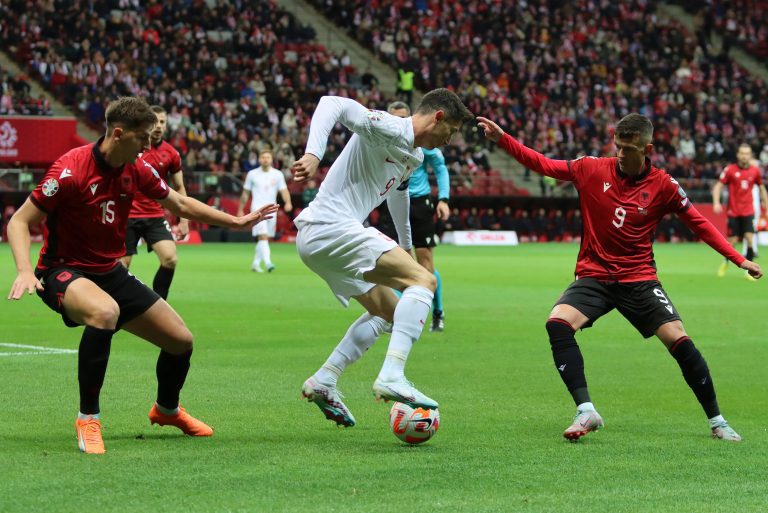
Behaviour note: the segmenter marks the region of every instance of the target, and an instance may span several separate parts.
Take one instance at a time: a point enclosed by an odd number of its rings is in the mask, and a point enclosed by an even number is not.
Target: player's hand
[[[43,287],[41,283],[37,278],[32,271],[25,271],[18,274],[13,284],[7,299],[10,300],[19,300],[23,295],[25,291],[29,294],[33,294],[36,290],[43,291]]]
[[[450,214],[450,209],[448,205],[445,201],[438,201],[436,208],[437,217],[443,221],[447,221]]]
[[[477,119],[478,124],[478,128],[482,129],[486,138],[491,141],[495,143],[499,141],[504,134],[504,132],[499,125],[489,119],[479,116],[475,119]]]
[[[294,181],[301,182],[308,180],[316,174],[320,161],[317,156],[307,153],[295,162],[291,168],[291,170],[294,176]]]
[[[249,227],[262,221],[274,217],[272,214],[278,211],[279,206],[276,204],[267,204],[252,212],[245,216],[238,216],[235,220],[235,225],[242,228]]]
[[[291,212],[293,209],[293,208],[292,204],[288,203],[284,205],[284,211],[287,213]]]
[[[187,219],[180,219],[177,226],[178,234],[178,239],[184,239],[188,236],[189,232],[189,223]]]
[[[723,210],[721,205],[719,204],[715,204],[717,205],[713,205],[713,212],[714,214],[718,214],[722,213]]]
[[[761,278],[763,274],[760,267],[757,263],[747,260],[745,260],[740,267],[748,272],[750,276],[756,279]]]

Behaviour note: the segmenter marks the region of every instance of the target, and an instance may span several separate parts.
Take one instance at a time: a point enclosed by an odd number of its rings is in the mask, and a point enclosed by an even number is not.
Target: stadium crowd
[[[581,0],[556,8],[547,0],[514,3],[462,0],[449,4],[435,0],[391,2],[344,0],[310,0],[395,69],[413,70],[418,88],[446,86],[463,93],[471,110],[494,118],[519,139],[550,156],[604,155],[613,151],[604,135],[629,110],[650,116],[656,125],[656,164],[683,180],[688,190],[708,190],[708,184],[733,157],[739,142],[749,142],[766,165],[768,158],[768,88],[733,62],[711,53],[676,21],[659,18],[653,1],[616,2]],[[273,148],[276,167],[287,170],[305,145],[308,122],[317,99],[325,93],[357,98],[363,104],[383,109],[388,102],[371,72],[354,69],[347,54],[334,55],[314,41],[314,32],[272,0],[260,2],[185,0],[139,2],[134,0],[70,1],[57,0],[3,1],[0,43],[28,72],[100,130],[106,101],[120,95],[140,95],[168,109],[169,142],[181,152],[185,169],[240,174],[258,165],[259,150]],[[461,195],[512,195],[525,193],[490,169],[488,154],[494,147],[477,144],[468,134],[444,150],[454,186]],[[338,128],[330,139],[323,166],[328,166],[342,148],[348,133]],[[717,10],[724,2],[714,2],[714,21],[742,15],[738,9]],[[16,102],[34,114],[34,102]],[[745,0],[738,3],[753,7],[758,3]],[[543,195],[553,189],[542,182]]]
[[[45,97],[34,98],[31,92],[31,87],[25,75],[18,75],[14,76],[0,67],[0,115],[38,115],[49,116],[53,114],[50,103]]]
[[[396,69],[414,70],[417,86],[426,89],[440,85],[463,92],[469,108],[494,119],[522,141],[550,156],[604,155],[613,151],[603,134],[610,131],[614,122],[632,110],[651,117],[656,127],[656,165],[667,169],[673,176],[686,179],[687,188],[707,187],[700,179],[712,179],[734,158],[738,143],[749,142],[757,152],[768,137],[768,87],[733,61],[708,53],[679,22],[658,17],[654,0],[623,2],[582,0],[565,3],[537,0],[513,3],[464,0],[448,4],[435,0],[392,2],[341,0],[312,0],[325,14]]]

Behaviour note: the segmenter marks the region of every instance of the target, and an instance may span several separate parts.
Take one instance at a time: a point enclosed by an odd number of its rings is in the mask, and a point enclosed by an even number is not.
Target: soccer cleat
[[[726,273],[728,267],[728,263],[727,262],[723,262],[719,267],[717,272],[717,276],[720,277],[724,277]]]
[[[742,441],[741,436],[730,427],[726,421],[723,422],[714,427],[711,428],[712,432],[712,437],[715,439],[738,442]]]
[[[276,268],[274,265],[270,265],[268,266],[267,267],[267,272],[269,273],[273,272]]]
[[[414,408],[421,407],[427,409],[438,409],[438,403],[416,389],[414,385],[404,377],[396,381],[385,382],[378,378],[375,381],[372,388],[374,396],[377,400],[392,401],[404,403]]]
[[[757,279],[750,275],[748,271],[745,271],[744,278],[745,279],[748,281],[753,281],[751,282],[757,281]]]
[[[316,381],[313,376],[304,382],[302,389],[302,397],[316,404],[321,410],[327,419],[336,422],[336,424],[346,427],[353,427],[356,423],[355,419],[342,400],[342,395],[335,388],[324,385]]]
[[[252,265],[251,270],[254,272],[258,273],[262,273],[265,271],[258,265]]]
[[[571,425],[564,431],[563,435],[567,440],[575,441],[593,431],[595,431],[604,426],[603,418],[594,410],[588,411],[580,411],[578,410]]]
[[[177,427],[186,434],[192,436],[212,436],[213,430],[210,426],[188,414],[183,407],[179,407],[179,412],[173,415],[165,414],[158,410],[156,403],[150,411],[148,416],[152,425],[157,424],[161,426],[170,425]]]
[[[79,449],[83,452],[89,454],[102,454],[106,453],[102,437],[100,420],[95,418],[87,419],[76,419],[76,431]]]
[[[432,321],[431,325],[429,329],[430,332],[440,332],[444,331],[445,325],[444,318],[445,320],[444,313],[439,315],[433,315]]]

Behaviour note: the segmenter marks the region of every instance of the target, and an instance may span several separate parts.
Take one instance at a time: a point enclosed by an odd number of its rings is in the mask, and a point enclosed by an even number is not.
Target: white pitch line
[[[54,348],[42,346],[29,345],[10,343],[0,343],[0,347],[4,347],[20,349],[30,349],[34,351],[1,352],[0,351],[0,356],[14,356],[37,355],[62,354],[74,354],[78,352],[77,350],[61,348]]]

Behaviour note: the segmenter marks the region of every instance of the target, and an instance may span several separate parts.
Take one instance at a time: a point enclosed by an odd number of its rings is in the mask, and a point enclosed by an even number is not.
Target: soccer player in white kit
[[[382,333],[391,331],[392,335],[384,363],[373,385],[375,398],[403,402],[414,407],[437,408],[438,403],[417,390],[404,376],[404,367],[411,348],[420,336],[429,313],[436,285],[435,277],[412,258],[409,219],[408,178],[423,160],[422,148],[430,149],[447,144],[463,123],[475,119],[456,94],[446,89],[437,89],[426,94],[412,117],[400,118],[383,111],[370,110],[351,99],[328,96],[321,99],[312,118],[306,152],[291,168],[298,183],[314,176],[325,151],[329,134],[336,123],[341,123],[354,133],[332,166],[315,199],[294,221],[298,228],[297,249],[303,262],[326,281],[344,307],[354,297],[367,311],[356,320],[320,369],[303,384],[302,395],[318,405],[328,419],[346,427],[354,426],[355,419],[341,400],[335,384],[346,367],[360,358]],[[362,221],[386,199],[397,231],[401,246],[374,228],[365,228]],[[392,289],[403,291],[399,302]]]
[[[265,150],[260,151],[259,159],[260,167],[250,170],[247,174],[239,204],[238,215],[242,216],[248,200],[252,198],[250,205],[250,213],[258,209],[261,205],[274,203],[278,192],[284,201],[284,209],[287,213],[292,211],[291,198],[282,172],[272,167],[273,157],[271,150]],[[276,223],[276,216],[272,217],[253,226],[252,233],[256,241],[255,253],[251,268],[255,272],[263,272],[261,265],[262,261],[268,273],[276,269],[271,260],[271,252],[269,246],[269,239],[275,237]]]

